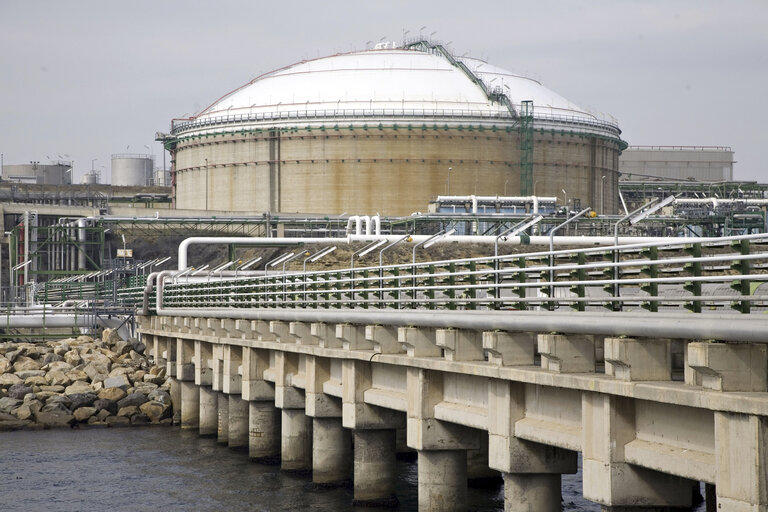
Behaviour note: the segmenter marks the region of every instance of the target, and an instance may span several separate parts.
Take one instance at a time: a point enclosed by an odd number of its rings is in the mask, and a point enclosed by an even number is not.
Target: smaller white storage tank
[[[81,184],[87,185],[100,184],[100,173],[97,171],[91,171],[82,176],[81,180]]]
[[[111,161],[112,166],[111,179],[112,186],[147,186],[151,181],[153,177],[154,163],[154,159],[151,155],[133,154],[113,154]]]

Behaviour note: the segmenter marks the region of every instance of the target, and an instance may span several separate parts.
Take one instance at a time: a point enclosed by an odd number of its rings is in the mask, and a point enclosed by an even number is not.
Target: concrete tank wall
[[[112,155],[111,184],[115,186],[147,186],[153,176],[153,160],[151,157],[142,155]]]
[[[426,211],[429,200],[440,194],[518,195],[520,191],[520,144],[518,131],[418,126],[414,128],[373,127],[335,128],[212,135],[182,140],[177,144],[174,157],[176,207],[181,208],[199,208],[255,212],[349,213],[354,212],[406,215],[416,211]],[[597,212],[617,212],[618,143],[588,135],[536,130],[534,145],[534,193],[543,196],[557,196],[561,202],[566,198],[572,206],[577,198],[581,207],[592,206]],[[450,166],[450,192],[447,186]]]

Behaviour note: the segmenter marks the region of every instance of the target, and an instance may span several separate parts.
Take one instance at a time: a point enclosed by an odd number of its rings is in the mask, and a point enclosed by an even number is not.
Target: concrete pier
[[[304,414],[304,409],[283,409],[281,420],[281,469],[288,472],[309,473],[312,469],[312,420]]]
[[[248,401],[249,411],[249,436],[248,440],[249,456],[254,461],[267,464],[276,464],[280,462],[281,440],[281,411],[275,407],[273,402],[263,401]]]
[[[217,392],[217,399],[218,412],[217,419],[217,441],[219,444],[228,445],[229,439],[229,395],[222,392]]]
[[[325,486],[345,485],[351,482],[352,476],[352,443],[350,430],[343,428],[340,416],[339,418],[314,418],[312,425],[312,479],[314,484]]]
[[[228,442],[229,448],[239,450],[247,451],[249,444],[249,407],[248,402],[244,400],[238,395],[229,395]]]
[[[419,450],[418,455],[418,502],[420,511],[440,512],[445,511],[465,511],[467,506],[467,459],[466,450]]]
[[[213,391],[210,386],[199,386],[200,405],[199,406],[199,434],[203,437],[216,437],[218,430],[218,396],[217,392]]]
[[[396,433],[394,429],[385,430],[355,430],[353,434],[354,442],[354,503],[362,505],[392,505],[398,503],[395,495],[396,471]]]
[[[181,398],[181,427],[184,429],[197,429],[199,425],[199,387],[192,382],[185,382],[180,382]]]

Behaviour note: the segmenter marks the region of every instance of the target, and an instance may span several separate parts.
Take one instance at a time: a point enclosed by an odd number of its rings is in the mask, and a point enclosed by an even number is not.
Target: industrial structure
[[[532,79],[522,77],[478,59],[456,57],[441,45],[426,41],[414,41],[403,45],[381,44],[375,49],[334,55],[291,65],[265,74],[226,95],[192,118],[173,120],[170,133],[157,135],[172,155],[173,186],[176,208],[199,208],[251,212],[304,212],[311,213],[376,212],[403,216],[422,209],[439,194],[485,195],[556,196],[562,201],[596,206],[602,199],[608,212],[617,210],[618,154],[626,147],[616,122],[599,119]]]
[[[5,165],[2,166],[2,180],[16,183],[46,185],[67,185],[72,183],[72,162],[60,161],[49,164],[42,164],[36,161],[33,161],[27,164]]]
[[[723,146],[630,146],[620,154],[619,163],[619,169],[621,173],[621,180],[636,181],[666,181],[725,182],[733,180],[734,151],[729,147]]]
[[[113,154],[111,158],[111,182],[113,186],[146,186],[150,185],[154,177],[154,159],[151,155],[133,154]]]

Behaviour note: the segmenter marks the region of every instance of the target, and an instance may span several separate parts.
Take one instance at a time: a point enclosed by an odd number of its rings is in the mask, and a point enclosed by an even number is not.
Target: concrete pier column
[[[309,472],[312,468],[312,422],[310,417],[306,416],[303,409],[282,409],[281,426],[281,470],[292,472]]]
[[[176,426],[181,424],[181,411],[182,407],[181,402],[181,383],[176,379],[170,378],[170,388],[169,392],[171,397],[171,402],[173,410],[173,422]]]
[[[228,421],[229,423],[229,395],[222,392],[218,392],[217,405],[218,412],[217,421],[217,443],[226,445],[228,444],[229,428]]]
[[[217,436],[218,425],[218,396],[217,392],[213,391],[210,386],[200,386],[199,389],[200,402],[199,407],[199,435],[203,437],[213,437]]]
[[[244,400],[238,395],[230,395],[228,410],[229,415],[228,422],[228,446],[232,449],[244,451],[248,449],[249,441],[249,407],[248,402]]]
[[[573,451],[524,440],[515,436],[515,423],[525,418],[525,384],[493,379],[489,384],[489,467],[502,472],[504,482],[505,512],[553,512],[561,510],[561,473],[575,473],[577,469],[577,453]]]
[[[248,401],[249,411],[249,457],[256,462],[267,464],[275,464],[280,462],[281,436],[281,414],[272,401]]]
[[[197,429],[199,424],[199,387],[192,382],[180,382],[181,394],[181,427],[184,429]]]
[[[396,471],[396,429],[385,429],[383,430],[357,430],[353,431],[354,443],[354,505],[393,506],[398,502],[395,495]]]
[[[635,438],[635,405],[630,399],[590,392],[583,392],[582,398],[583,460],[583,492],[585,498],[601,504],[605,510],[620,510],[624,512],[632,510],[645,510],[649,507],[691,507],[692,497],[690,480],[670,475],[627,463],[625,457],[625,446]]]
[[[552,474],[536,474],[504,473],[504,494],[505,512],[561,512],[561,477],[560,473]]]
[[[432,512],[447,511],[461,511],[466,510],[467,502],[467,461],[466,450],[418,450],[418,498],[419,510]]]
[[[351,481],[352,471],[352,454],[351,431],[342,427],[341,417],[314,418],[312,424],[312,479],[314,484],[326,486],[345,485]]]

